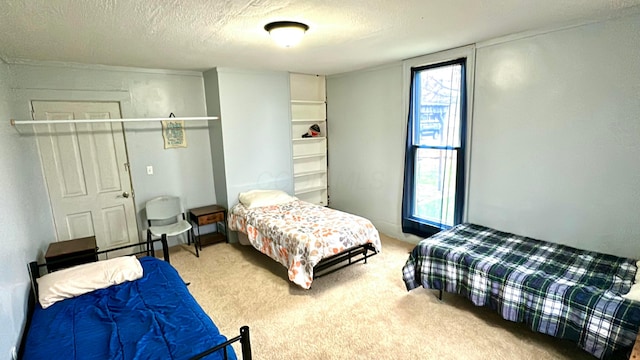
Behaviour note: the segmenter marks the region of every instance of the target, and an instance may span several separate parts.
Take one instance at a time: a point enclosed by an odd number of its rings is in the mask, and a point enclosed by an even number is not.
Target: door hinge
[[[130,164],[128,163],[124,163],[124,166],[126,172],[127,170],[127,173],[130,169]]]

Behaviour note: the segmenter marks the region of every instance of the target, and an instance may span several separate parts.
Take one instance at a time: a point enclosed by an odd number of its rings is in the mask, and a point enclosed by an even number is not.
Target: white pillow
[[[637,268],[636,276],[635,278],[635,282],[633,283],[637,284],[640,283],[640,259],[636,264]]]
[[[81,295],[89,292],[141,278],[143,274],[143,269],[138,259],[134,256],[126,256],[90,263],[80,265],[47,274],[37,279],[39,292],[39,301],[43,309],[45,309],[59,301]]]
[[[253,208],[267,206],[277,205],[290,202],[298,199],[282,191],[278,190],[250,190],[252,191],[244,192],[239,194],[239,200],[245,207],[249,208]]]

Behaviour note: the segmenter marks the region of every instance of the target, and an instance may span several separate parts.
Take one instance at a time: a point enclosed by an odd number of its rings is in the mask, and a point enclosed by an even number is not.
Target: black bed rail
[[[30,280],[31,290],[28,297],[27,306],[28,310],[24,332],[22,336],[19,348],[19,354],[18,358],[22,358],[26,341],[26,333],[30,326],[33,313],[38,296],[38,285],[36,279],[40,277],[40,270],[47,267],[47,265],[52,265],[78,258],[85,258],[86,254],[81,255],[67,257],[63,260],[54,260],[47,263],[39,264],[35,261],[29,262],[27,266]],[[134,252],[128,255],[135,255],[142,254],[151,255],[152,244],[156,241],[161,241],[163,248],[163,256],[165,261],[169,262],[169,258],[168,245],[165,239],[154,239],[150,245],[148,242],[141,242],[101,251],[96,251],[96,259],[103,254],[108,258],[108,253],[110,252],[138,246],[147,248],[144,250]]]
[[[346,267],[362,261],[366,264],[368,258],[377,254],[377,251],[371,243],[367,243],[348,249],[342,252],[324,259],[317,264],[314,268],[314,279],[327,275]],[[346,261],[348,262],[339,267],[335,266]],[[356,256],[360,255],[360,257]]]
[[[228,360],[228,356],[227,347],[228,346],[240,340],[241,345],[242,357],[243,360],[251,360],[252,358],[250,339],[250,331],[248,326],[242,326],[240,329],[240,335],[228,340],[225,342],[194,356],[189,359],[192,360],[196,360],[201,359],[208,355],[209,355],[218,351],[224,351],[224,359]]]
[[[36,279],[40,277],[40,269],[50,265],[55,264],[61,261],[50,261],[47,263],[39,264],[35,261],[28,263],[28,268],[32,291],[29,293],[27,306],[28,310],[25,329],[21,339],[18,358],[22,358],[26,344],[26,334],[30,326],[34,309],[38,296],[38,285]],[[192,357],[191,359],[200,359],[217,351],[224,351],[224,359],[228,359],[227,346],[240,341],[243,360],[252,360],[249,326],[242,326],[240,329],[240,335]],[[108,253],[111,252],[138,246],[143,247],[147,249],[128,254],[125,256],[143,254],[150,255],[154,255],[153,242],[161,241],[163,249],[163,257],[165,261],[169,262],[169,254],[167,242],[165,238],[160,238],[151,241],[151,243],[146,242],[142,242],[96,252],[96,258],[103,254],[108,258]],[[76,258],[76,256],[65,257],[64,261]],[[86,255],[81,255],[77,257],[86,257]]]

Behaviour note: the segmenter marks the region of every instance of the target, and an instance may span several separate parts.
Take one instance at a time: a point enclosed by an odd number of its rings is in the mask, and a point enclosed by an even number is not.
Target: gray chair
[[[153,254],[154,250],[153,242],[154,238],[162,238],[165,244],[167,237],[179,235],[186,232],[189,242],[192,228],[191,224],[185,220],[185,215],[183,211],[179,197],[171,196],[160,196],[145,202],[146,214],[148,223],[147,236],[147,255]],[[196,248],[196,254],[199,258],[199,255]]]

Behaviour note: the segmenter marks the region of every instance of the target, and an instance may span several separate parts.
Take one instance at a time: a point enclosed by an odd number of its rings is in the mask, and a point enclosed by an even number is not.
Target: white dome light
[[[284,47],[291,47],[299,43],[307,30],[309,29],[308,25],[299,22],[283,21],[268,23],[264,28],[278,45]]]

